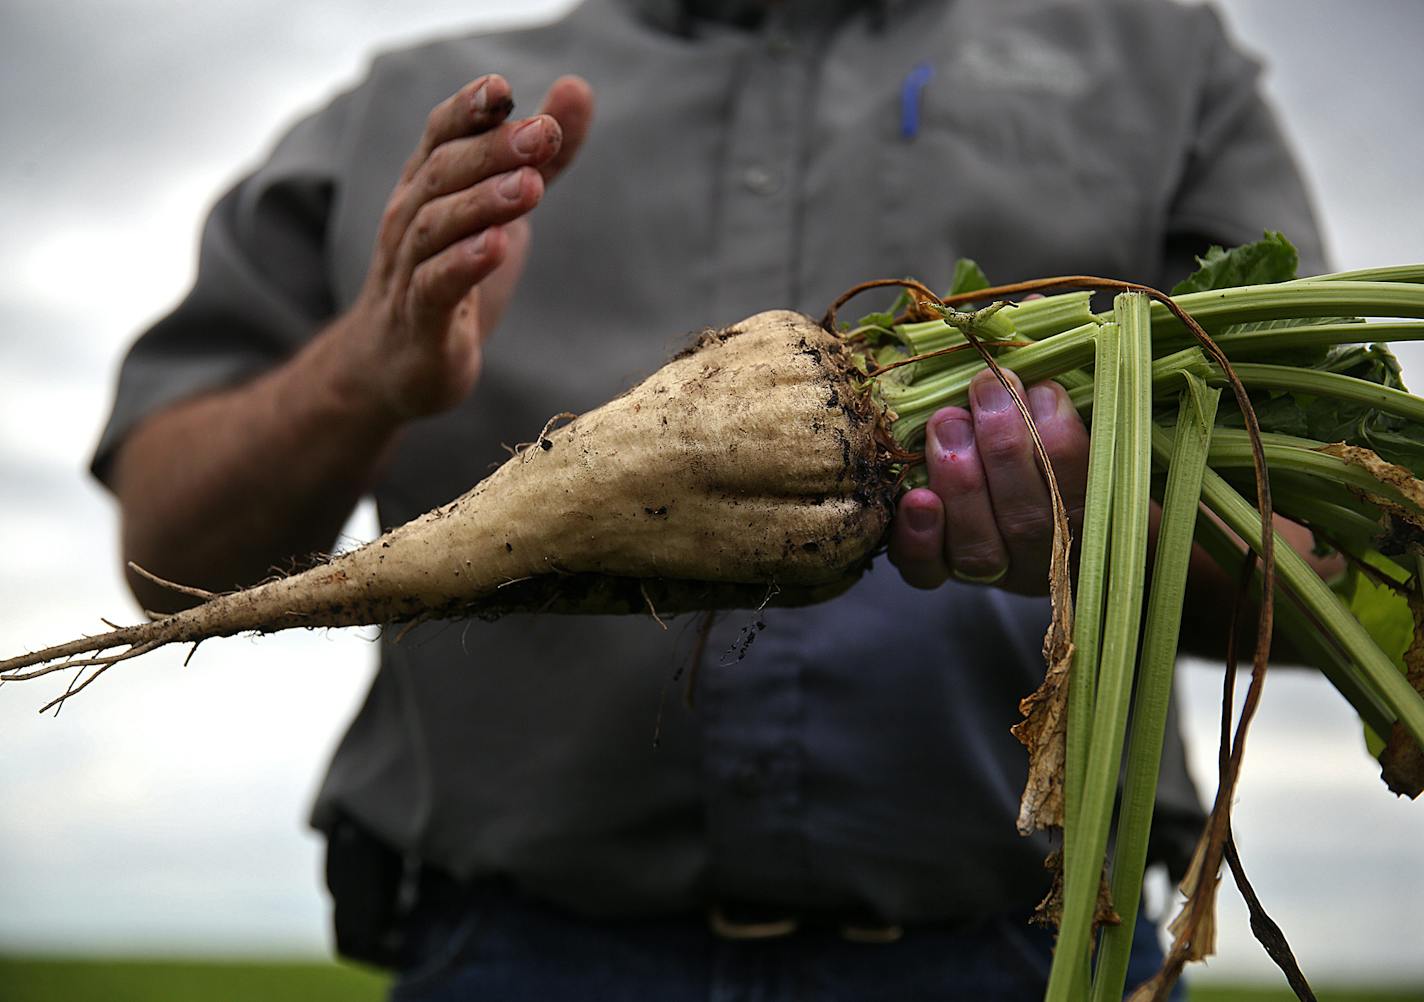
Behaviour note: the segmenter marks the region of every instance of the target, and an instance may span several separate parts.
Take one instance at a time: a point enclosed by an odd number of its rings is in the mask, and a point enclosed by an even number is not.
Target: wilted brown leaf
[[[1067,753],[1068,678],[1073,659],[1073,605],[1070,566],[1071,537],[1061,496],[1036,430],[1031,429],[1053,500],[1054,528],[1049,580],[1052,616],[1042,647],[1046,668],[1045,678],[1039,689],[1019,702],[1019,709],[1024,718],[1010,730],[1029,752],[1029,770],[1016,824],[1021,835],[1064,825],[1064,781]]]
[[[1392,793],[1412,799],[1417,799],[1424,790],[1424,750],[1397,720],[1393,725],[1385,747],[1379,755],[1382,778]]]
[[[1179,891],[1186,899],[1180,912],[1167,926],[1175,941],[1188,946],[1185,959],[1193,962],[1202,960],[1214,954],[1216,937],[1215,918],[1216,897],[1220,882],[1219,857],[1217,863],[1217,870],[1208,876],[1204,872],[1211,832],[1209,827],[1199,839],[1188,869],[1179,886]]]
[[[1201,960],[1215,952],[1215,902],[1220,881],[1219,864],[1208,880],[1204,878],[1204,858],[1210,847],[1212,828],[1210,822],[1198,842],[1188,871],[1179,885],[1179,891],[1186,897],[1181,910],[1167,927],[1173,938],[1160,969],[1152,978],[1138,986],[1128,997],[1127,1002],[1165,1002],[1176,984],[1186,963]]]
[[[1397,720],[1379,757],[1382,768],[1382,777],[1390,790],[1398,795],[1416,799],[1424,792],[1424,749]],[[1414,622],[1414,635],[1404,655],[1406,677],[1415,691],[1424,694],[1424,601],[1418,594],[1410,596],[1410,606]]]
[[[1030,918],[1030,923],[1045,928],[1056,929],[1061,925],[1063,901],[1064,874],[1061,850],[1054,849],[1045,859],[1043,865],[1052,875],[1050,887],[1044,898],[1039,902]]]
[[[1319,452],[1338,458],[1363,469],[1381,483],[1392,487],[1415,507],[1412,509],[1393,500],[1373,493],[1352,488],[1354,492],[1363,496],[1372,503],[1418,528],[1424,528],[1424,481],[1415,478],[1408,469],[1388,462],[1371,450],[1341,442],[1322,447]]]
[[[1055,525],[1050,570],[1050,593],[1053,617],[1043,640],[1043,654],[1047,668],[1042,686],[1018,704],[1024,719],[1010,729],[1012,733],[1028,749],[1029,769],[1016,826],[1021,835],[1063,825],[1064,812],[1063,798],[1067,751],[1068,678],[1073,658],[1073,608],[1069,570],[1070,537],[1064,508],[1051,472],[1048,476],[1053,499]]]
[[[1055,636],[1056,629],[1051,625],[1044,646],[1048,667],[1043,683],[1035,692],[1020,701],[1019,709],[1024,719],[1011,728],[1011,732],[1028,750],[1029,770],[1017,820],[1018,831],[1024,835],[1040,830],[1062,826],[1064,813],[1064,779],[1067,749],[1066,739],[1068,678],[1072,657],[1072,642],[1065,636]]]
[[[1038,905],[1030,919],[1031,923],[1042,927],[1057,929],[1061,924],[1062,916],[1064,876],[1061,850],[1053,850],[1044,861],[1044,867],[1052,872],[1053,878],[1049,891]],[[1093,927],[1095,931],[1103,925],[1120,925],[1122,921],[1113,904],[1110,887],[1105,866],[1100,882],[1098,897],[1093,919]]]
[[[1019,708],[1025,719],[1010,729],[1029,752],[1029,771],[1016,825],[1022,835],[1063,825],[1063,788],[1066,765],[1067,681],[1073,653],[1073,606],[1070,561],[1071,537],[1065,505],[1049,457],[1024,398],[982,343],[971,323],[961,331],[1013,400],[1030,434],[1036,458],[1050,496],[1053,519],[1053,531],[1049,573],[1049,592],[1053,614],[1042,645],[1047,672],[1040,688],[1020,702]]]

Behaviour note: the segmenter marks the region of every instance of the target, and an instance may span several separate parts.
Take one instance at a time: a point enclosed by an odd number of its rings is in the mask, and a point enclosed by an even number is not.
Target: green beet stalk
[[[1015,338],[1036,341],[1096,321],[1090,306],[1091,292],[1083,291],[1051,296],[1012,305],[1011,312],[1003,317],[1012,323]],[[964,340],[957,328],[939,319],[900,325],[896,333],[915,354],[941,349]]]
[[[976,356],[972,362],[930,375],[911,384],[900,386],[880,382],[879,389],[882,399],[898,415],[891,432],[900,444],[909,445],[921,440],[925,426],[933,413],[943,406],[962,403],[967,400],[968,388],[973,376],[984,367]],[[1090,322],[1026,347],[1003,352],[999,357],[1003,364],[1014,371],[1026,385],[1092,363],[1099,326],[1098,322]]]
[[[1365,683],[1418,743],[1424,746],[1424,700],[1339,599],[1299,555],[1277,537],[1277,571],[1283,585],[1298,598],[1308,614],[1341,650],[1347,660],[1354,665]],[[1203,498],[1209,508],[1254,549],[1259,551],[1261,537],[1258,513],[1253,505],[1233,489],[1218,475],[1208,469],[1203,481]],[[1161,450],[1170,458],[1170,445],[1160,442]]]
[[[1414,507],[1395,487],[1381,482],[1362,467],[1316,450],[1326,444],[1308,440],[1263,433],[1262,440],[1268,466],[1272,472],[1286,471],[1302,474],[1329,484],[1342,484],[1371,492],[1408,507]],[[1218,428],[1214,431],[1208,462],[1216,470],[1251,467],[1252,461],[1248,435],[1241,429]]]
[[[1337,323],[1306,324],[1241,331],[1226,330],[1215,336],[1216,343],[1231,359],[1272,358],[1297,350],[1319,350],[1339,345],[1384,342],[1403,342],[1424,340],[1424,322],[1409,320],[1394,321],[1344,321]]]
[[[1097,674],[1098,682],[1076,835],[1070,852],[1065,851],[1063,913],[1047,994],[1048,1002],[1075,1002],[1075,985],[1080,985],[1093,933],[1093,921],[1103,869],[1132,687],[1145,577],[1151,474],[1151,365],[1149,303],[1142,293],[1124,293],[1115,298],[1114,316],[1121,332],[1119,404],[1110,536],[1109,576]],[[1083,670],[1084,663],[1075,660],[1075,670]]]
[[[1211,372],[1204,353],[1199,348],[1191,347],[1153,360],[1151,371],[1152,390],[1154,398],[1166,396],[1180,388],[1182,375],[1189,372],[1205,379]],[[1085,419],[1090,418],[1094,411],[1094,402],[1097,390],[1095,380],[1085,385],[1069,388],[1069,398]]]
[[[1274,357],[1293,350],[1318,349],[1344,344],[1415,341],[1424,340],[1424,321],[1378,321],[1366,323],[1313,324],[1264,330],[1220,333],[1215,340],[1230,358]],[[925,377],[904,385],[881,384],[881,396],[900,415],[895,424],[896,439],[906,446],[917,441],[930,415],[941,406],[965,403],[970,379],[984,367],[978,358],[967,352],[960,360],[950,356],[938,370],[926,364]],[[1077,405],[1092,399],[1086,376],[1075,379],[1078,370],[1091,362],[1096,323],[1082,325],[1053,335],[1033,345],[999,352],[998,359],[1027,382],[1069,376],[1065,382]],[[1194,344],[1183,349],[1184,336],[1171,332],[1155,332],[1154,352],[1163,363],[1175,353],[1194,350]],[[1387,405],[1409,407],[1387,393],[1379,396]],[[1355,377],[1298,369],[1313,376]],[[916,346],[913,351],[935,350]]]
[[[1290,366],[1258,363],[1237,363],[1232,366],[1247,389],[1255,388],[1282,391],[1293,394],[1328,397],[1364,405],[1378,411],[1417,422],[1424,422],[1424,400],[1398,389],[1344,374]],[[1220,369],[1214,367],[1209,380],[1213,385],[1225,386],[1228,382]]]
[[[1315,642],[1322,631],[1337,654],[1317,659],[1324,674],[1367,723],[1387,725],[1399,716],[1397,701],[1407,697],[1396,686],[1392,698],[1376,682],[1381,658],[1397,680],[1404,682],[1398,671],[1324,582],[1284,540],[1276,536],[1277,567],[1282,589],[1303,607],[1297,622],[1310,616],[1316,623],[1304,632],[1292,628],[1291,641],[1301,654],[1320,655],[1325,648]],[[1319,453],[1275,445],[1267,434],[1265,451],[1279,510],[1286,515],[1316,516],[1306,520],[1316,527],[1340,536],[1359,528],[1358,514],[1327,501],[1306,500],[1311,482],[1333,489],[1332,481],[1348,483],[1357,474],[1364,474],[1361,485],[1382,494],[1393,493],[1359,468]],[[1230,504],[1238,521],[1255,508],[1217,472],[1208,469],[1203,489],[1204,500],[1216,511],[1218,504]],[[1234,440],[1229,459],[1244,469],[1251,461],[1239,444],[1245,432],[1218,428],[1214,432],[1207,462],[1219,466],[1222,439]],[[1328,461],[1339,466],[1312,467],[1306,476],[1278,481],[1279,472],[1297,458]],[[1170,463],[1173,449],[1169,436],[1160,429],[1154,433],[1153,449],[1161,462]],[[1227,521],[1245,540],[1259,540],[1259,516],[1255,533],[1243,532],[1237,522]],[[1329,521],[1338,511],[1341,522]],[[1220,556],[1216,562],[1228,566]]]
[[[1285,587],[1278,589],[1278,597],[1287,601],[1277,601],[1275,611],[1278,633],[1290,638],[1290,643],[1309,664],[1316,665],[1368,725],[1378,733],[1387,733],[1396,717],[1379,696],[1371,689],[1345,654],[1305,611],[1298,596]],[[1205,514],[1199,514],[1196,528],[1196,541],[1219,566],[1233,579],[1239,576],[1244,557],[1238,544],[1218,524]],[[1254,574],[1255,586],[1259,594],[1260,580],[1259,567]],[[1277,550],[1290,544],[1278,537]]]
[[[1342,281],[1338,280],[1249,286],[1185,294],[1174,298],[1177,304],[1208,330],[1240,324],[1294,318],[1346,317],[1373,316],[1399,318],[1424,318],[1424,286],[1392,282]],[[1153,328],[1156,335],[1186,334],[1181,322],[1160,303],[1152,307]]]
[[[1220,392],[1187,373],[1186,390],[1181,397],[1172,458],[1164,491],[1131,726],[1112,865],[1111,894],[1122,924],[1104,929],[1093,985],[1094,1002],[1118,1002],[1122,1000],[1141,892],[1178,646],[1179,631],[1204,469]]]
[[[1085,998],[1094,917],[1131,699],[1144,580],[1151,451],[1165,464],[1175,450],[1165,432],[1151,436],[1151,395],[1174,392],[1182,375],[1205,368],[1178,320],[1139,293],[1118,296],[1112,313],[1121,343],[1117,377],[1104,371],[1107,315],[1090,316],[1086,294],[1077,292],[1001,312],[983,332],[1000,362],[1026,382],[1063,377],[1078,408],[1093,421],[1097,472],[1090,474],[1088,513],[1104,512],[1107,526],[1085,529],[1075,640],[1078,650],[1069,684],[1069,728],[1065,785],[1064,890],[1062,923],[1047,998],[1052,1002]],[[1239,365],[1247,387],[1340,398],[1414,421],[1424,421],[1424,405],[1407,394],[1343,375],[1271,364],[1284,353],[1354,343],[1424,340],[1424,322],[1394,318],[1424,318],[1424,269],[1380,269],[1306,281],[1188,294],[1176,300],[1211,331],[1230,358],[1261,360]],[[1372,727],[1383,733],[1396,718],[1424,745],[1424,701],[1299,555],[1281,543],[1278,564],[1282,590],[1298,604],[1282,604],[1281,626],[1305,634],[1294,645],[1315,660]],[[1127,921],[1123,932],[1105,932],[1094,990],[1098,999],[1120,998],[1122,956],[1140,895],[1140,871],[1160,755],[1160,727],[1181,609],[1172,584],[1153,607],[1128,765],[1113,888]],[[1281,509],[1355,542],[1369,537],[1359,502],[1338,496],[1344,485],[1363,487],[1394,500],[1403,499],[1360,468],[1312,450],[1318,442],[1266,435],[1273,480],[1298,486],[1280,491]],[[914,449],[930,415],[941,406],[965,403],[969,384],[984,363],[966,350],[937,357],[876,380],[876,392],[895,413],[894,438]],[[1201,499],[1249,543],[1259,544],[1259,513],[1212,469],[1201,474]],[[1247,468],[1251,456],[1242,432],[1219,428],[1211,436],[1180,429],[1180,451],[1207,449],[1206,462],[1227,471]],[[964,341],[960,327],[939,322],[901,326],[895,333],[912,356]],[[1166,576],[1153,589],[1186,575],[1181,552],[1172,552],[1153,574]],[[1222,533],[1214,525],[1197,531],[1224,564],[1231,556]],[[1116,420],[1101,413],[1106,393],[1115,396]],[[1297,485],[1311,482],[1328,487],[1319,497]],[[1094,489],[1110,492],[1111,504],[1094,504]],[[1266,329],[1237,329],[1261,321],[1279,322]],[[1111,477],[1102,473],[1103,455],[1112,456]],[[1001,343],[1009,339],[1033,343],[1012,347]],[[1100,441],[1111,427],[1117,442]],[[1105,554],[1095,532],[1109,539]]]
[[[1424,283],[1424,263],[1416,264],[1390,266],[1327,274],[1296,279],[1287,284],[1296,284],[1332,281],[1360,281],[1383,282]]]
[[[1272,285],[1251,286],[1182,295],[1176,300],[1208,328],[1219,330],[1216,341],[1231,358],[1267,356],[1297,348],[1322,348],[1335,344],[1424,340],[1424,322],[1396,319],[1361,324],[1352,317],[1424,317],[1424,286],[1404,281],[1424,279],[1419,265],[1407,268],[1381,269]],[[1017,305],[995,319],[1012,323],[1015,338],[1041,343],[1008,351],[1004,357],[1024,352],[1023,362],[1043,370],[1038,379],[1052,377],[1059,349],[1037,350],[1065,334],[1077,334],[1076,368],[1091,361],[1091,348],[1082,341],[1085,326],[1110,319],[1106,314],[1094,317],[1087,307],[1089,292],[1071,292]],[[952,326],[937,320],[899,326],[895,333],[911,354],[925,353],[963,342],[962,334]],[[1160,304],[1153,305],[1154,355],[1180,349],[1187,336],[1180,323]],[[1264,330],[1232,331],[1231,326],[1268,320],[1331,317],[1343,318],[1336,324],[1313,323]],[[966,369],[976,372],[982,365],[967,352],[961,361],[956,355],[934,360],[924,371]],[[948,404],[968,380],[950,377],[939,388]],[[928,387],[898,389],[913,399],[933,390]],[[1071,371],[1058,365],[1058,373]]]
[[[1114,481],[1116,435],[1118,427],[1121,336],[1118,324],[1104,324],[1097,340],[1094,383],[1095,421],[1091,437],[1074,613],[1074,664],[1070,673],[1067,739],[1067,774],[1065,778],[1065,842],[1073,839],[1087,754],[1087,742],[1096,695],[1096,674],[1103,616],[1103,597],[1106,584]]]
[[[1424,317],[1424,286],[1380,281],[1337,281],[1254,286],[1184,295],[1177,301],[1207,326],[1218,329],[1259,321],[1328,316],[1391,316]],[[942,406],[965,403],[970,380],[984,365],[968,351],[962,356],[943,356],[924,363],[925,371],[911,382],[876,380],[881,398],[898,414],[892,432],[901,446],[917,446],[929,417]],[[1221,332],[1216,339],[1230,357],[1269,357],[1283,351],[1355,343],[1424,340],[1424,322],[1396,320],[1365,323],[1310,324],[1267,330]],[[1105,317],[1048,334],[1044,323],[1033,330],[1044,337],[1029,346],[999,350],[998,359],[1027,383],[1065,375],[1092,363],[1096,330]],[[963,338],[957,330],[938,322],[904,326],[897,331],[913,354],[931,351]],[[1188,338],[1180,323],[1158,303],[1153,308],[1153,354],[1159,357],[1182,349]],[[1034,301],[1038,318],[1064,322],[1082,319],[1081,299],[1062,302],[1067,296]],[[1084,393],[1085,380],[1068,377],[1075,392]],[[1388,406],[1408,406],[1385,393]],[[1051,312],[1039,304],[1054,306]]]
[[[1322,496],[1328,494],[1330,485],[1318,484],[1315,491],[1308,485],[1288,486],[1292,478],[1272,471],[1271,481],[1273,498],[1277,499],[1276,511],[1290,519],[1321,531],[1333,542],[1358,555],[1374,548],[1374,543],[1381,530],[1377,511],[1373,518],[1364,514],[1355,506],[1337,503],[1334,499]],[[1245,483],[1254,484],[1253,477]]]
[[[1074,612],[1074,661],[1069,673],[1064,790],[1063,859],[1073,858],[1079,852],[1079,827],[1096,691],[1096,675],[1103,622],[1103,598],[1107,577],[1118,421],[1121,329],[1111,322],[1102,327],[1097,339],[1093,391],[1095,414],[1091,438]],[[1075,996],[1087,988],[1087,958],[1077,969]]]

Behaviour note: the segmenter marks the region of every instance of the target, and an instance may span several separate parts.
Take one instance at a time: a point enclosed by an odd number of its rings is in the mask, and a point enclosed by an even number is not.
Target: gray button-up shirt
[[[1320,268],[1320,247],[1297,173],[1256,88],[1257,67],[1228,43],[1212,10],[1149,0],[1004,0],[735,3],[589,1],[558,25],[441,41],[377,58],[365,80],[289,132],[262,167],[221,198],[207,226],[193,293],[137,343],[121,374],[115,410],[94,464],[101,477],[121,438],[144,414],[280,364],[357,295],[387,195],[432,106],[479,73],[503,72],[527,107],[559,73],[582,73],[598,92],[598,118],[579,160],[536,211],[532,259],[472,396],[451,413],[415,423],[375,491],[383,524],[397,524],[461,493],[556,412],[587,410],[631,384],[688,341],[687,332],[777,306],[819,313],[839,291],[865,278],[914,274],[942,287],[957,256],[975,256],[996,281],[1073,272],[1168,282],[1207,241],[1241,242],[1280,228],[1302,248],[1307,268]],[[388,635],[371,694],[337,750],[314,812],[318,826],[343,810],[395,845],[465,878],[504,874],[532,893],[592,914],[657,913],[733,897],[806,908],[851,908],[906,922],[1028,910],[1044,890],[1044,840],[1019,838],[1013,824],[1026,758],[1009,732],[1018,699],[1038,684],[1046,603],[955,583],[922,593],[880,564],[844,597],[816,608],[723,614],[706,645],[691,711],[679,698],[697,643],[693,616],[664,632],[649,617],[508,617],[496,622],[424,626],[397,643]],[[1182,855],[1200,814],[1173,727],[1158,811],[1158,855]]]

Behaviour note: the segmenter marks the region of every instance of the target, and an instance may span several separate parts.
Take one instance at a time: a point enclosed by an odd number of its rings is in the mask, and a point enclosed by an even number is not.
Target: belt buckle
[[[735,941],[750,941],[783,938],[796,933],[801,927],[801,921],[793,916],[788,916],[740,920],[729,917],[721,905],[714,905],[708,909],[708,923],[712,932],[719,938]],[[838,935],[846,942],[861,944],[890,944],[899,941],[904,935],[904,928],[897,924],[874,925],[845,923],[837,928]]]
[[[860,944],[874,944],[881,945],[895,943],[904,936],[904,928],[897,924],[890,924],[873,926],[848,924],[840,926],[839,933],[841,938],[848,942]]]
[[[764,920],[750,921],[737,921],[729,918],[720,905],[713,905],[708,912],[708,922],[710,930],[719,938],[736,941],[762,940],[786,937],[796,932],[800,924],[796,918],[789,916]]]

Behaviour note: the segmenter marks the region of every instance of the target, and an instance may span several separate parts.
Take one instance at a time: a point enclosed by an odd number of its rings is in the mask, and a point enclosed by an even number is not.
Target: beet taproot
[[[882,411],[871,399],[844,343],[805,315],[769,310],[728,328],[705,332],[693,346],[625,394],[557,428],[552,428],[464,495],[351,551],[302,572],[208,599],[188,610],[0,662],[7,681],[83,664],[76,657],[118,651],[90,662],[101,667],[163,646],[256,631],[396,623],[521,611],[673,613],[692,609],[803,603],[831,597],[854,582],[881,544],[893,509],[895,476]]]

